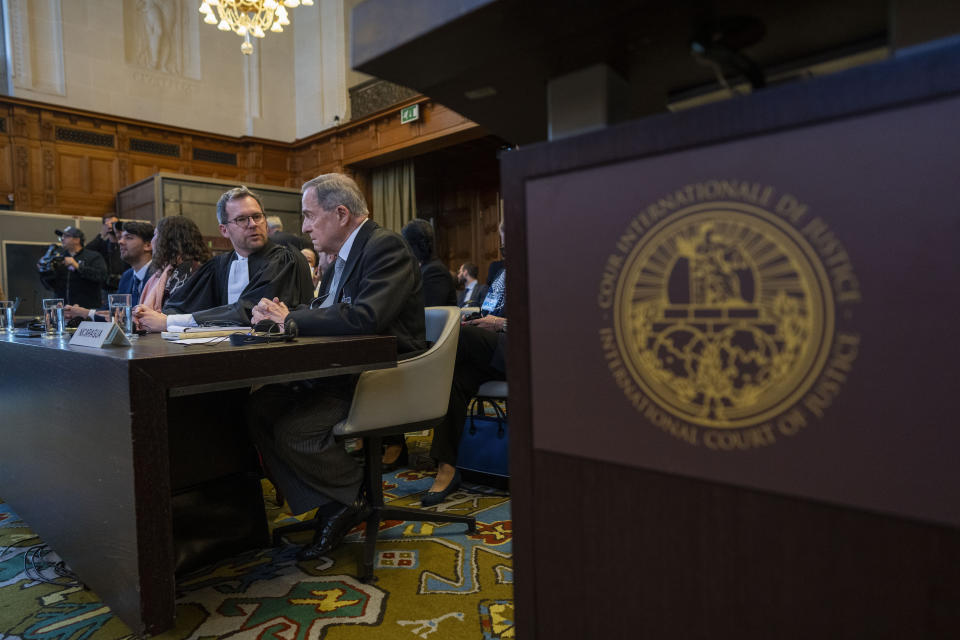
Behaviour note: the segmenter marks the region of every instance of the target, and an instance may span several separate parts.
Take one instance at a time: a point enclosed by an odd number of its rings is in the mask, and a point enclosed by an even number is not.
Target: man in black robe
[[[263,298],[276,298],[290,305],[309,303],[313,296],[313,287],[309,266],[301,253],[268,241],[266,220],[259,196],[245,187],[238,187],[223,194],[216,205],[220,233],[231,241],[234,251],[217,256],[200,267],[187,283],[175,292],[163,307],[163,314],[142,306],[137,307],[135,314],[141,327],[149,331],[164,331],[170,326],[227,325],[249,325],[253,306]]]

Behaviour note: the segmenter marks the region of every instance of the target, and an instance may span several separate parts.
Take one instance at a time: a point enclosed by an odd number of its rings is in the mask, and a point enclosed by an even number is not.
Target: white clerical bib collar
[[[236,254],[236,258],[230,265],[230,269],[228,279],[228,288],[227,303],[232,304],[236,302],[247,285],[249,281],[248,258]]]
[[[365,218],[361,224],[356,227],[344,243],[337,255],[346,262],[349,256],[352,246],[359,231],[369,218]]]

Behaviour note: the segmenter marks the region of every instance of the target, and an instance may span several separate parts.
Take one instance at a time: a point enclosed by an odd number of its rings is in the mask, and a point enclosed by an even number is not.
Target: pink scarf
[[[162,311],[163,299],[166,284],[169,276],[172,271],[172,265],[168,264],[161,272],[155,272],[147,281],[142,292],[139,303],[159,312]]]

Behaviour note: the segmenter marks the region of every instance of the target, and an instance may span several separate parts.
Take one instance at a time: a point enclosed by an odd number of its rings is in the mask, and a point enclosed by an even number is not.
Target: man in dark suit
[[[119,235],[118,243],[122,260],[130,266],[121,277],[115,293],[124,294],[131,294],[131,299],[134,306],[138,304],[144,284],[152,273],[152,241],[155,229],[151,223],[143,221],[128,221],[124,223],[116,222],[114,227]],[[105,307],[89,309],[78,305],[65,305],[64,315],[69,319],[79,317],[85,320],[108,320],[109,314]]]
[[[369,220],[367,205],[355,182],[343,174],[324,174],[302,185],[303,231],[310,236],[317,251],[338,256],[323,276],[319,297],[310,304],[290,309],[280,301],[264,299],[253,309],[253,321],[272,320],[279,323],[295,321],[301,335],[344,335],[377,334],[395,336],[400,357],[426,350],[424,314],[419,265],[401,237]],[[347,416],[356,382],[355,374],[288,385],[269,385],[251,396],[248,413],[249,428],[266,466],[296,514],[318,508],[318,518],[325,522],[312,543],[301,551],[299,558],[307,561],[325,554],[339,544],[346,532],[363,517],[366,508],[360,488],[363,469],[333,438],[332,427]]]
[[[485,296],[488,290],[488,285],[479,283],[478,278],[479,270],[476,264],[468,262],[461,265],[457,276],[459,285],[463,288],[458,293],[458,297],[457,302],[459,307],[479,307],[482,303]]]

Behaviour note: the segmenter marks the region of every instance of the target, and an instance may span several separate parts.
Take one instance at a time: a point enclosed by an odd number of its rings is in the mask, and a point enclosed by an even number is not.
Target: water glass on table
[[[128,337],[134,335],[134,327],[132,311],[132,294],[109,294],[108,299],[110,318],[120,326]]]
[[[65,329],[64,312],[63,308],[64,304],[64,299],[58,298],[53,299],[42,299],[42,308],[44,316],[44,333],[46,337],[58,337],[62,335]]]
[[[14,311],[15,305],[14,301],[0,301],[0,333],[14,332]]]

